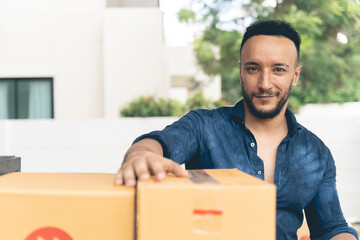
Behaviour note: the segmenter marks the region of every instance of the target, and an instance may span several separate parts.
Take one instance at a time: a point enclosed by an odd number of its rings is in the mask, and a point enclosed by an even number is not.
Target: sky
[[[181,8],[185,8],[190,6],[191,0],[160,0],[160,8],[164,14],[164,30],[165,44],[168,46],[183,46],[190,45],[193,41],[195,34],[201,32],[201,28],[199,27],[189,25],[185,23],[180,23],[177,17],[177,13]]]
[[[182,8],[190,8],[191,0],[160,0],[160,8],[164,14],[164,30],[165,44],[168,46],[185,46],[191,44],[193,41],[195,34],[199,35],[202,30],[201,26],[188,25],[188,24],[179,22],[177,16],[178,11]],[[234,17],[244,16],[244,12],[241,8],[241,1],[232,1],[232,7],[221,18],[225,21]],[[223,26],[224,28],[231,29],[236,29],[241,31],[243,26],[234,26],[232,23],[228,26]],[[266,5],[273,6],[277,5],[275,0],[265,0],[264,3]],[[248,24],[251,22],[247,22]]]

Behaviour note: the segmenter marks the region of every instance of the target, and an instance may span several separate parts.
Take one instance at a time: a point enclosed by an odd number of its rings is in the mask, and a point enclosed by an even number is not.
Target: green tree
[[[292,96],[290,100],[290,108],[295,110],[300,106],[307,103],[318,103],[360,101],[360,3],[356,0],[319,0],[315,1],[301,0],[273,0],[274,6],[266,5],[264,0],[251,0],[247,1],[231,0],[193,0],[193,4],[197,9],[182,9],[178,15],[180,20],[189,23],[200,23],[205,25],[205,29],[201,36],[194,41],[194,48],[198,63],[208,75],[220,74],[222,78],[222,90],[225,101],[236,102],[242,97],[238,74],[239,50],[243,32],[246,25],[256,20],[263,19],[278,19],[288,21],[298,30],[302,37],[300,63],[303,67],[298,87],[292,89]],[[345,36],[345,42],[341,43],[338,39],[339,35]]]

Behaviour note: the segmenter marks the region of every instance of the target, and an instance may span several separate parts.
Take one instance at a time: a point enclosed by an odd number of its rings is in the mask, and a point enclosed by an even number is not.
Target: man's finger
[[[121,170],[119,170],[119,171],[115,177],[114,184],[117,185],[122,185],[123,183],[123,176]]]
[[[169,159],[165,159],[167,160],[165,164],[165,168],[166,172],[172,173],[176,175],[174,176],[181,177],[187,177],[188,174],[186,170],[183,169],[180,165],[173,161]]]
[[[123,173],[124,183],[123,183],[125,186],[132,187],[136,185],[136,182],[135,175],[133,167],[128,167],[124,169],[123,168]]]
[[[150,178],[150,175],[147,163],[145,160],[140,161],[136,162],[133,164],[134,168],[135,173],[139,180],[146,180]]]
[[[154,175],[155,175],[157,180],[163,180],[165,178],[166,174],[163,164],[163,162],[161,161],[155,160],[157,161],[148,161],[149,167],[152,171]]]

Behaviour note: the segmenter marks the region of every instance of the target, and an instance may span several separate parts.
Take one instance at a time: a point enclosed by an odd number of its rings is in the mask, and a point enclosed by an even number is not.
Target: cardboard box
[[[275,240],[276,230],[276,185],[270,184],[235,169],[218,169],[216,170],[193,170],[190,178],[176,178],[169,175],[164,181],[158,182],[153,180],[139,181],[137,185],[137,240],[182,240],[186,239],[193,240],[223,240],[240,239],[263,240]]]
[[[37,240],[41,239],[76,240],[133,240],[134,234],[134,208],[135,188],[113,186],[114,174],[75,174],[43,173],[10,173],[0,177],[0,239],[9,240]]]

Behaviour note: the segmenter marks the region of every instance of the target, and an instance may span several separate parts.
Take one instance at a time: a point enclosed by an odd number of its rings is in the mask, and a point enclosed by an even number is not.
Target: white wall
[[[105,118],[117,118],[119,115],[119,109],[135,98],[140,96],[153,95],[164,97],[168,97],[169,84],[164,75],[165,66],[164,66],[162,24],[162,14],[159,8],[114,8],[105,10],[104,29],[104,85],[105,107]]]
[[[153,130],[163,128],[177,119],[176,118],[123,118],[116,120],[106,120],[102,119],[92,120],[0,120],[0,155],[15,155],[22,158],[22,171],[27,172],[84,172],[115,173],[122,162],[124,154],[135,138],[143,133]]]
[[[94,118],[103,116],[102,65],[102,22],[105,0],[11,0],[0,0],[0,77],[54,77],[54,110],[55,118],[60,119]]]
[[[135,138],[143,133],[153,130],[159,130],[176,120],[176,118],[122,118],[114,120],[9,120],[0,120],[0,155],[16,155],[22,157],[22,170],[26,172],[86,172],[115,173],[120,165],[127,149]],[[299,122],[319,136],[331,150],[337,166],[337,181],[339,194],[345,217],[360,217],[360,189],[358,173],[360,172],[360,103],[348,103],[343,105],[309,106],[303,109],[297,117]]]
[[[165,50],[165,54],[168,61],[167,60],[168,68],[168,73],[171,75],[179,76],[186,75],[190,76],[195,74],[199,71],[199,67],[197,66],[196,65],[196,59],[194,56],[193,50],[193,46],[183,46],[181,47],[167,47]]]
[[[181,47],[167,47],[165,50],[165,55],[167,62],[167,74],[170,83],[172,76],[185,78],[189,79],[194,77],[198,81],[203,83],[203,92],[205,97],[209,99],[216,100],[221,99],[221,79],[220,75],[210,77],[205,74],[197,64],[197,61],[193,51],[193,46],[185,46]],[[182,87],[171,88],[170,97],[180,101],[185,102],[189,96],[189,93],[185,95],[185,89],[186,88]]]

